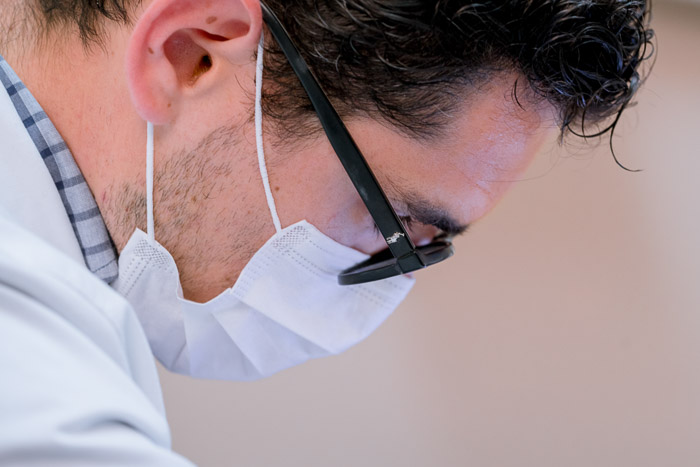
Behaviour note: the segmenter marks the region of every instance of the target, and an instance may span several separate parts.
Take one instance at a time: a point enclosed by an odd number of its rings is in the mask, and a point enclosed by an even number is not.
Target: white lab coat
[[[0,466],[191,466],[189,462],[170,450],[170,435],[153,357],[137,317],[127,301],[87,269],[66,213],[51,177],[4,90],[0,88]]]

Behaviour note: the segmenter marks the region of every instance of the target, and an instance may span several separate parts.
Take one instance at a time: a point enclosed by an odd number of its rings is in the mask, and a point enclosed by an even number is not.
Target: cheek
[[[375,228],[375,224],[366,207],[354,188],[348,181],[349,188],[342,193],[335,201],[335,211],[329,210],[326,217],[319,216],[317,227],[330,237],[344,245],[367,254],[372,254],[386,248],[386,244]]]
[[[284,227],[305,219],[326,235],[342,244],[364,252],[372,251],[372,244],[378,238],[374,232],[373,223],[364,205],[335,154],[320,149],[320,154],[311,151],[293,156],[271,169],[270,174],[271,187],[282,226]]]

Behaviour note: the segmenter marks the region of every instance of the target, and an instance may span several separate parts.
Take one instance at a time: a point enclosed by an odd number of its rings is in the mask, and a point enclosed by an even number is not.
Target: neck
[[[95,47],[91,50],[86,50],[77,35],[65,33],[60,37],[54,37],[30,48],[7,47],[0,51],[45,111],[70,149],[98,204],[109,227],[114,224],[105,214],[109,210],[111,187],[120,185],[123,180],[143,180],[143,153],[145,146],[145,124],[132,108],[124,74],[124,50],[117,45],[127,42],[116,37],[127,31],[113,31],[105,48]],[[62,44],[58,48],[47,44]],[[110,228],[110,233],[115,237],[115,232]],[[118,244],[121,239],[113,238]]]

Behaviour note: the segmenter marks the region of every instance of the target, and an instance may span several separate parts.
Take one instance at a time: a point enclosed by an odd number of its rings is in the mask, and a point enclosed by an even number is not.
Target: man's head
[[[562,129],[600,123],[620,112],[633,96],[649,36],[645,29],[647,7],[644,1],[514,1],[510,2],[402,1],[272,1],[266,3],[280,18],[345,121],[401,216],[429,204],[466,226],[487,212],[527,164],[554,123]],[[40,0],[23,17],[42,33],[36,53],[53,55],[49,62],[58,76],[56,85],[36,83],[47,90],[39,99],[58,124],[94,192],[116,244],[122,248],[134,227],[144,225],[144,118],[156,122],[156,237],[176,256],[187,296],[203,301],[231,284],[249,257],[273,232],[257,170],[251,117],[255,48],[263,28],[259,4],[252,0],[57,1]],[[266,38],[264,97],[266,143],[275,195],[283,226],[305,218],[342,243],[370,253],[383,246],[367,213],[329,145],[297,81],[274,42]],[[438,230],[433,226],[415,223],[412,231],[418,242],[429,240]],[[80,83],[80,93],[70,87],[70,79]],[[29,65],[25,76],[41,76]],[[5,42],[12,48],[11,28]],[[87,102],[74,102],[82,92]]]

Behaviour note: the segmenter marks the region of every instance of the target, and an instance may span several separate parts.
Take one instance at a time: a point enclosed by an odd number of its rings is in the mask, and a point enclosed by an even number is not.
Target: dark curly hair
[[[648,27],[650,4],[644,0],[510,0],[504,1],[422,0],[267,0],[266,4],[278,15],[341,114],[365,113],[376,114],[409,133],[428,135],[441,128],[449,114],[463,100],[455,97],[475,89],[499,71],[517,70],[528,83],[513,82],[513,95],[517,102],[518,86],[528,86],[558,109],[562,137],[568,131],[582,137],[594,137],[609,132],[612,151],[612,134],[622,112],[630,102],[641,81],[639,65],[651,55],[652,32]],[[265,111],[282,122],[294,122],[312,109],[275,43],[267,40],[266,75],[277,85],[266,93]],[[285,126],[290,131],[306,130],[296,124]]]
[[[366,114],[381,118],[410,134],[426,137],[436,133],[447,123],[447,117],[464,98],[497,73],[513,69],[526,78],[526,83],[514,82],[513,95],[517,102],[518,87],[528,86],[558,109],[562,137],[568,131],[582,137],[593,137],[609,132],[612,150],[612,134],[622,112],[630,102],[641,81],[639,65],[651,55],[653,31],[649,28],[650,0],[343,0],[264,0],[283,23],[321,84],[342,115]],[[272,39],[266,41],[264,111],[276,120],[281,131],[296,134],[307,134],[315,129],[312,108],[285,58]],[[100,41],[100,17],[127,24],[130,10],[141,0],[36,0],[49,26],[74,22],[86,44]]]

